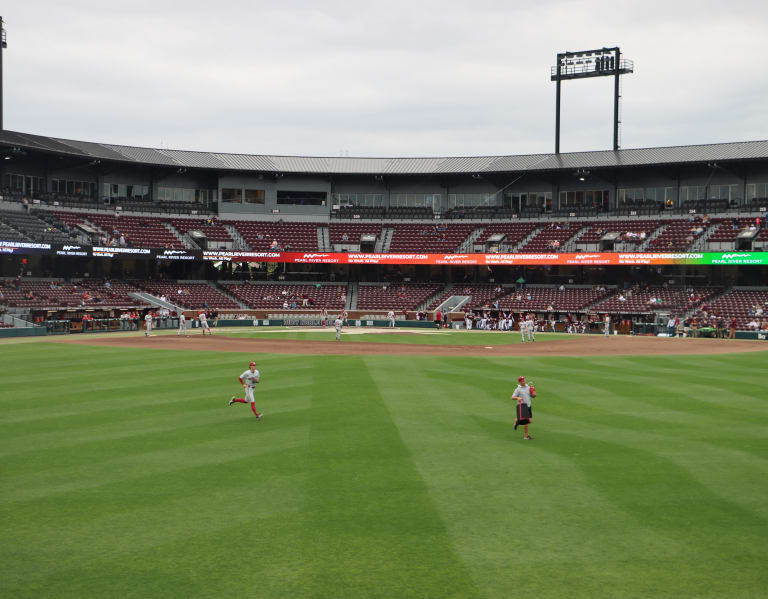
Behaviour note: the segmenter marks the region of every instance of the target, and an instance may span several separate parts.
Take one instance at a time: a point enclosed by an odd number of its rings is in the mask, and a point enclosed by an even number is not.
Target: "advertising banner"
[[[456,254],[400,253],[361,253],[253,251],[245,250],[190,250],[84,246],[10,241],[0,240],[0,254],[50,254],[64,256],[87,256],[103,258],[155,259],[161,261],[265,262],[301,264],[394,265],[498,266],[600,266],[645,265],[649,266],[676,265],[768,265],[768,252],[735,252],[662,253],[654,252],[617,253],[602,252],[550,253],[478,253]]]

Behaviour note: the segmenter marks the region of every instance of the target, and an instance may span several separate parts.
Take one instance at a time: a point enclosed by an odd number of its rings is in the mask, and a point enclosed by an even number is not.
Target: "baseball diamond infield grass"
[[[521,337],[519,331],[481,331],[421,329],[400,329],[345,327],[342,333],[342,339],[364,342],[417,344],[422,345],[471,345],[480,346],[521,344]],[[251,328],[224,328],[216,329],[216,334],[224,336],[242,338],[275,339],[303,341],[328,341],[335,339],[335,329],[327,327],[322,329],[297,331],[293,328],[282,328],[268,329],[253,327]],[[590,335],[555,333],[536,333],[536,342],[584,338]],[[166,334],[175,334],[175,331],[170,331]]]
[[[33,342],[0,345],[0,597],[187,597],[383,598],[764,597],[768,584],[768,395],[765,384],[766,353],[695,356],[548,357],[300,356],[120,348]],[[537,386],[531,442],[513,429],[513,405],[509,399],[519,373],[527,375]],[[257,422],[246,405],[226,405],[250,359],[256,359],[263,378],[255,393],[265,419]]]

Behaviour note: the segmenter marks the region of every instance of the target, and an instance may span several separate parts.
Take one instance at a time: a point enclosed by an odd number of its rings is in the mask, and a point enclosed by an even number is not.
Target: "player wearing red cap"
[[[260,377],[259,371],[254,367],[256,366],[255,362],[250,362],[249,369],[239,376],[239,381],[245,390],[245,398],[238,398],[233,395],[229,403],[230,407],[234,403],[250,403],[253,412],[257,420],[262,418],[263,414],[259,413],[255,407],[254,391],[255,385],[259,383]]]
[[[524,440],[531,440],[532,438],[529,433],[529,424],[532,419],[532,412],[531,399],[537,395],[534,386],[528,385],[524,376],[518,378],[518,385],[511,397],[517,399],[515,428],[516,430],[521,423],[524,427]]]

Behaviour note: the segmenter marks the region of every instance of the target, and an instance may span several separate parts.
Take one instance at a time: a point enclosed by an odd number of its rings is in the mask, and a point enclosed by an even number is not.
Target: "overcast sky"
[[[636,1],[437,1],[218,1],[132,0],[124,3],[75,0],[5,0],[0,8],[6,24],[8,47],[3,57],[5,129],[82,140],[166,148],[266,154],[380,156],[488,155],[551,152],[554,146],[554,84],[548,78],[557,52],[617,45],[635,64],[635,73],[623,77],[621,146],[625,148],[768,139],[768,1],[760,0]],[[564,82],[563,88],[561,151],[612,148],[612,78]]]

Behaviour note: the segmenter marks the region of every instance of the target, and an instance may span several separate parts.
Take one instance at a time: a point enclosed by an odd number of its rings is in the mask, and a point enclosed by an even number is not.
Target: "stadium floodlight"
[[[6,31],[3,25],[3,19],[0,15],[0,131],[4,130],[3,121],[3,50],[7,48]]]
[[[614,113],[613,150],[619,150],[619,141],[620,75],[633,73],[634,69],[633,61],[622,59],[619,47],[583,51],[558,53],[556,66],[551,67],[551,81],[556,81],[555,153],[560,154],[560,126],[561,82],[567,80],[611,76],[615,77],[614,90]]]

